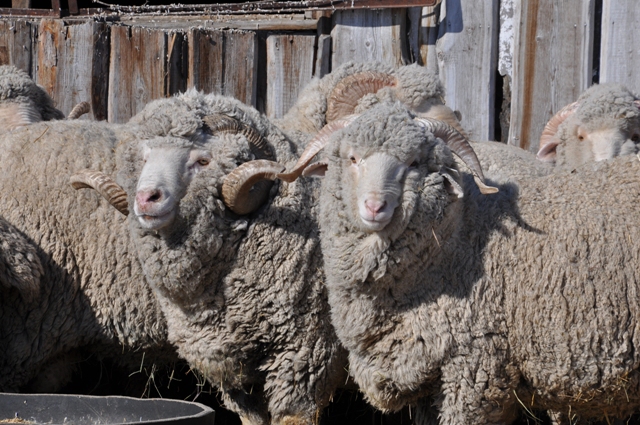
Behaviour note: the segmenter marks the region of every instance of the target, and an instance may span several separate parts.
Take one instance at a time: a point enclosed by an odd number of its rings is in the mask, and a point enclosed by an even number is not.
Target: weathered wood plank
[[[257,95],[257,36],[254,32],[207,30],[194,28],[189,31],[189,60],[188,87],[194,87],[205,92],[216,93],[235,97],[247,104],[255,106]]]
[[[616,82],[624,84],[631,90],[640,91],[640,44],[637,36],[640,32],[640,9],[637,0],[604,0],[603,3],[600,66],[600,82]]]
[[[438,26],[441,8],[441,2],[436,5],[428,7],[415,7],[407,10],[408,24],[408,44],[411,57],[411,61],[427,67],[433,70],[437,70],[436,44],[438,33]]]
[[[359,10],[337,11],[333,14],[332,47],[332,68],[335,68],[349,61],[364,62],[379,61],[395,66],[399,66],[408,61],[408,54],[406,38],[406,9],[386,9],[382,10]]]
[[[111,47],[109,75],[108,118],[110,122],[120,123],[124,122],[141,110],[149,101],[163,97],[167,94],[166,81],[167,55],[167,36],[165,32],[160,30],[151,30],[137,27],[111,26]]]
[[[173,31],[168,34],[168,51],[167,55],[168,63],[168,74],[167,78],[168,90],[168,94],[172,95],[186,90],[187,86],[188,72],[188,41],[184,32]]]
[[[329,73],[331,64],[331,36],[326,34],[320,34],[317,39],[317,48],[316,61],[314,71],[314,76],[321,78],[328,73]]]
[[[573,101],[591,84],[592,75],[593,18],[594,0],[565,0],[557,2],[545,2],[538,0],[530,0],[516,4],[515,16],[519,25],[515,27],[511,116],[508,143],[527,149],[533,152],[537,151],[541,132],[549,118],[562,107]]]
[[[461,112],[463,126],[471,138],[477,140],[494,139],[494,128],[495,78],[497,66],[497,46],[499,22],[498,10],[500,5],[498,0],[475,1],[471,0],[445,0],[442,4],[439,28],[440,36],[436,43],[439,73],[446,90],[446,104],[453,109]]]
[[[91,112],[82,118],[105,119],[107,114],[107,80],[106,75],[108,63],[109,48],[108,44],[109,34],[107,25],[103,23],[89,22],[76,25],[67,25],[60,19],[43,19],[39,26],[38,65],[35,79],[53,98],[57,108],[67,115],[78,102],[86,101],[91,104]]]
[[[12,0],[12,8],[30,8],[31,6],[31,0]]]
[[[0,21],[0,65],[10,64],[25,71],[31,75],[31,56],[32,48],[31,25],[28,21],[10,19],[12,20],[4,20]]]
[[[310,81],[313,75],[315,36],[297,35],[272,35],[267,38],[267,91],[265,112],[269,118],[281,118],[295,102],[301,89]]]

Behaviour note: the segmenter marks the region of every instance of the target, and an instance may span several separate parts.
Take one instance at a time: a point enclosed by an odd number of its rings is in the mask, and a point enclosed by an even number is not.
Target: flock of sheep
[[[444,104],[439,78],[416,64],[395,69],[381,64],[349,64],[311,82],[285,117],[270,121],[256,110],[232,98],[192,91],[151,102],[125,125],[75,119],[87,109],[83,104],[68,117],[56,110],[50,97],[21,71],[9,66],[0,67],[0,241],[0,391],[56,391],[71,379],[78,351],[87,349],[135,366],[143,353],[157,363],[184,359],[222,393],[225,406],[237,413],[244,424],[316,424],[335,391],[350,376],[371,405],[385,412],[415,406],[415,424],[512,423],[522,409],[546,410],[555,424],[623,419],[640,410],[640,210],[636,205],[640,190],[640,100],[620,84],[594,86],[552,118],[542,134],[538,155],[496,142],[468,142],[459,116]]]

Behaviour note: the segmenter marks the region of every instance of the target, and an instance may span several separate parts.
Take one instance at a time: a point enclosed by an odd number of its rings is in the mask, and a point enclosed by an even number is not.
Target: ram
[[[555,162],[558,167],[575,168],[587,162],[610,159],[616,156],[635,154],[640,151],[640,99],[625,87],[616,83],[608,83],[593,86],[585,91],[575,102],[566,106],[550,119],[543,131],[539,144],[538,159],[545,162]]]
[[[320,197],[320,229],[332,320],[339,338],[348,351],[350,374],[375,408],[394,411],[406,405],[419,405],[417,423],[432,421],[429,405],[437,406],[442,424],[508,423],[514,420],[520,407],[549,410],[558,424],[578,420],[624,418],[640,409],[640,379],[638,354],[631,348],[639,345],[637,296],[640,286],[638,237],[640,213],[635,205],[640,189],[640,162],[634,156],[587,164],[577,170],[500,186],[499,194],[481,195],[468,174],[458,172],[450,149],[433,136],[447,140],[455,152],[465,152],[460,137],[442,137],[441,123],[417,119],[401,107],[384,105],[334,126],[335,133],[324,132],[301,157],[310,158],[325,144],[326,167],[310,166],[312,175],[326,169]]]
[[[297,158],[296,146],[273,125],[256,111],[233,99],[190,91],[181,96],[153,102],[131,120],[146,136],[119,145],[117,182],[121,187],[119,198],[127,198],[131,213],[127,220],[132,246],[159,301],[167,321],[169,341],[176,346],[179,355],[221,390],[226,405],[239,414],[245,424],[309,424],[318,422],[320,409],[327,405],[335,387],[344,381],[346,356],[328,319],[329,309],[324,281],[316,209],[319,184],[312,181],[283,185],[260,183],[251,188],[256,179],[282,171],[280,166],[271,166],[269,160],[289,164]],[[250,168],[237,166],[255,159]]]

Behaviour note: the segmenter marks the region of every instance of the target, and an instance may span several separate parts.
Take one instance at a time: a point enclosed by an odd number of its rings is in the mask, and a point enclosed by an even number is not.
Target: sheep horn
[[[278,174],[279,179],[289,182],[295,181],[301,174],[315,156],[319,152],[325,147],[331,135],[335,132],[347,126],[355,120],[360,115],[354,114],[338,120],[331,122],[324,126],[312,140],[308,144],[305,150],[301,155],[291,172]]]
[[[19,127],[42,121],[42,117],[36,108],[22,103],[7,103],[7,104],[0,106],[0,122],[4,129],[9,131]]]
[[[375,93],[383,87],[391,86],[395,86],[397,82],[396,78],[388,74],[377,72],[366,71],[350,75],[339,81],[333,89],[327,100],[326,122],[330,122],[354,113],[358,102],[364,95],[371,93]]]
[[[640,100],[634,100],[633,102],[634,106],[638,108],[639,110],[640,108]]]
[[[251,151],[257,159],[243,164],[226,176],[223,183],[222,194],[225,205],[234,212],[241,215],[251,213],[266,201],[273,182],[264,180],[274,180],[275,178],[270,178],[274,166],[264,168],[266,163],[277,164],[272,161],[275,157],[270,145],[262,135],[255,129],[232,117],[221,114],[214,114],[203,117],[203,122],[207,131],[212,134],[219,133],[243,134],[249,142]],[[283,171],[283,167],[278,164],[278,172]],[[256,177],[251,176],[250,173],[256,173]]]
[[[548,121],[543,130],[539,142],[539,150],[537,154],[537,159],[547,162],[553,161],[555,157],[555,147],[559,144],[555,136],[559,127],[569,116],[573,114],[579,105],[576,101],[572,103],[567,105],[559,111]]]
[[[114,207],[121,213],[126,216],[129,214],[128,208],[127,195],[125,191],[110,177],[99,171],[84,169],[70,177],[70,181],[73,188],[77,190],[83,188],[91,188],[95,190],[101,195]]]
[[[479,188],[481,193],[486,194],[490,194],[498,192],[498,188],[489,186],[484,183],[484,177],[482,169],[478,159],[473,149],[468,142],[465,137],[454,128],[445,122],[429,118],[414,118],[418,123],[430,131],[437,138],[444,140],[451,150],[454,153],[462,160],[471,171],[474,176],[474,179]]]
[[[249,142],[253,154],[259,159],[267,159],[271,160],[275,159],[272,149],[264,137],[255,129],[234,118],[221,114],[213,114],[204,117],[202,120],[210,134],[214,134],[219,132],[224,133],[228,133],[241,134],[245,136]]]
[[[277,178],[277,174],[283,171],[285,167],[275,162],[263,159],[247,162],[242,164],[236,168],[224,178],[222,189],[222,198],[226,206],[231,210],[237,214],[242,215],[251,213],[261,206],[267,199],[272,182]]]
[[[89,112],[90,110],[90,106],[88,102],[84,101],[79,103],[71,110],[71,111],[68,116],[67,119],[71,120],[76,119]]]

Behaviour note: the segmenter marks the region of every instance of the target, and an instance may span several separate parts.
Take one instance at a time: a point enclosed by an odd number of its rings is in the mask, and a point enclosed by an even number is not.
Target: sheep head
[[[539,150],[537,156],[540,161],[555,162],[559,165],[570,167],[576,167],[590,161],[600,161],[623,155],[636,154],[640,148],[640,101],[623,86],[616,84],[604,84],[591,87],[580,96],[577,101],[565,107],[549,120],[541,136]]]

